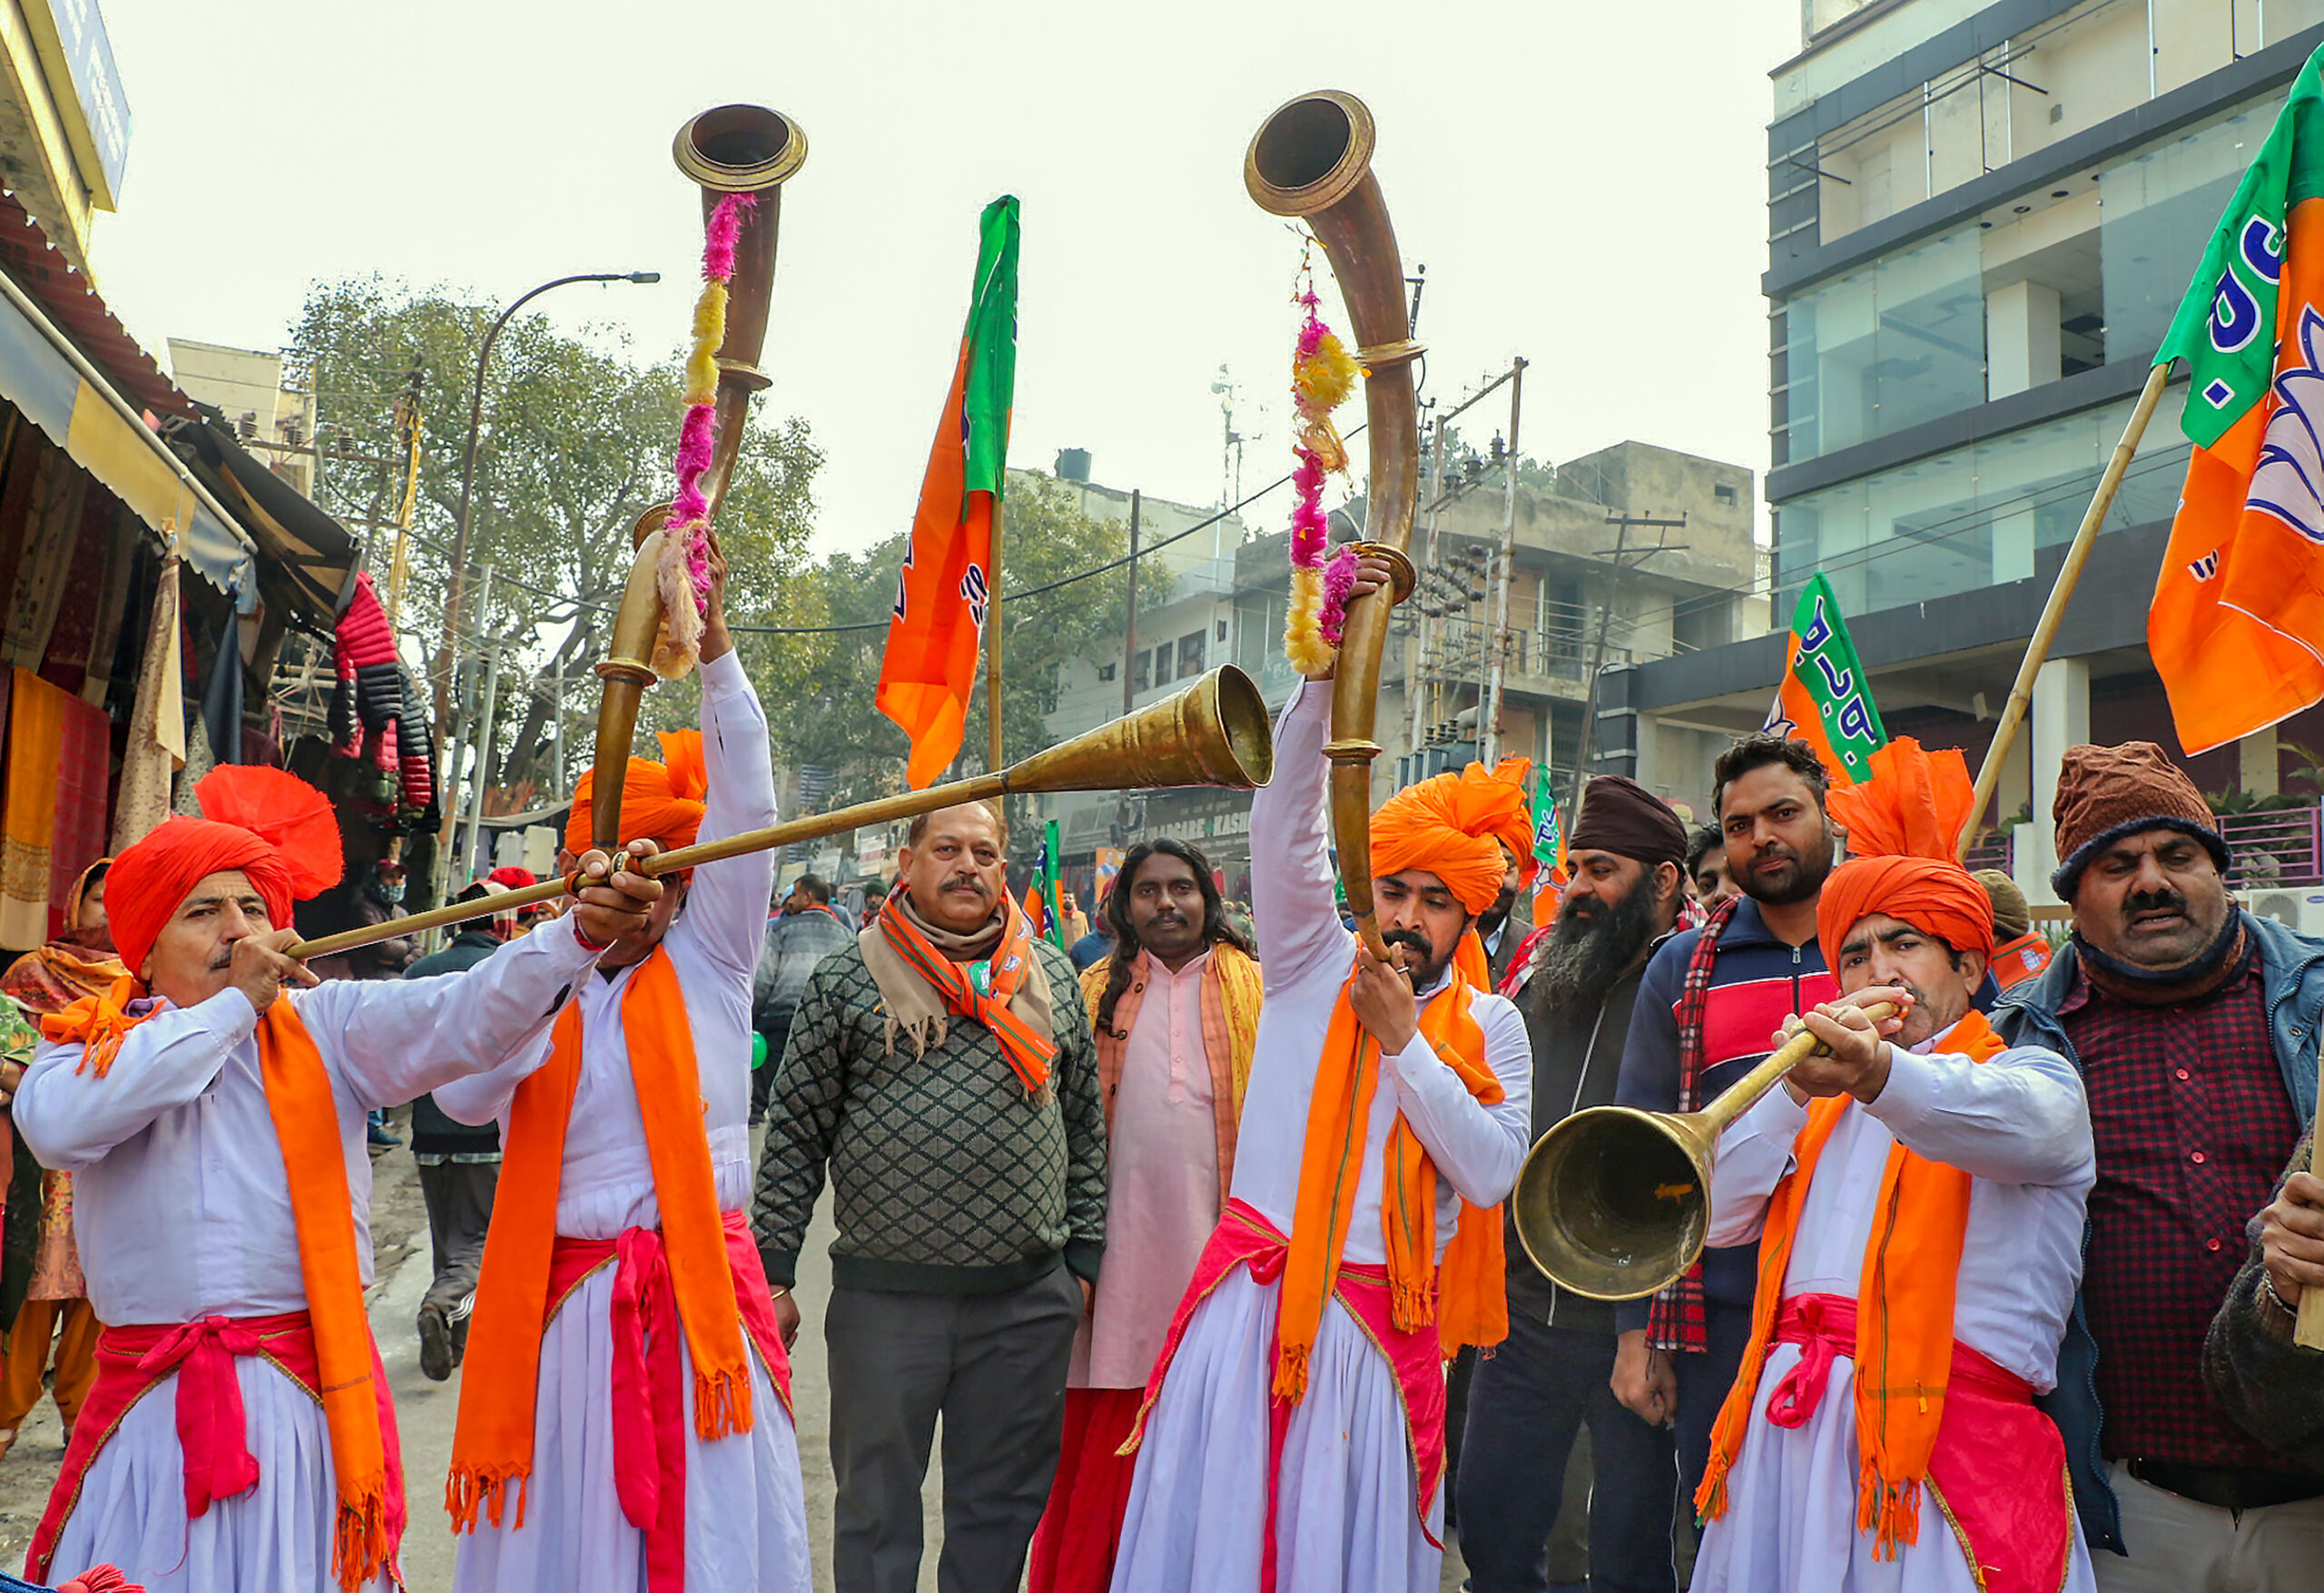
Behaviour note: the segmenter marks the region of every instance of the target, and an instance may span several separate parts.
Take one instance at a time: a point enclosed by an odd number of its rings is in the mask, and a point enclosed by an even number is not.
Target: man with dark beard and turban
[[[1132,1441],[1138,1455],[1111,1586],[1114,1593],[1193,1593],[1270,1587],[1277,1593],[1434,1593],[1442,1570],[1444,1361],[1463,1343],[1495,1344],[1507,1331],[1502,1213],[1526,1146],[1532,1063],[1521,1017],[1508,1000],[1486,992],[1487,963],[1473,926],[1500,893],[1511,855],[1531,858],[1523,759],[1441,775],[1394,794],[1374,814],[1370,833],[1376,919],[1394,962],[1378,960],[1338,919],[1323,810],[1332,686],[1326,671],[1295,691],[1277,727],[1278,777],[1252,801],[1253,901],[1266,981],[1227,1202],[1157,1359]],[[1388,567],[1370,559],[1358,585],[1376,589]]]
[[[1714,1427],[1707,1471],[1693,1502],[1706,1527],[1692,1585],[1726,1593],[2091,1593],[2093,1566],[2073,1519],[2063,1440],[2033,1399],[2059,1382],[2059,1345],[2074,1304],[2085,1203],[2097,1166],[2080,1077],[2057,1049],[2003,1039],[1974,1006],[1994,944],[1990,900],[1952,852],[1974,799],[1959,752],[1927,753],[1902,737],[1873,754],[1873,780],[1832,794],[1832,812],[1866,852],[1835,870],[1817,900],[1817,938],[1843,995],[1786,1020],[1776,1043],[1805,1028],[1823,1045],[1723,1134],[1710,1182],[1709,1244],[1758,1244],[1759,1264],[1746,1354]],[[2223,1578],[2178,1587],[2262,1586]]]
[[[1560,1508],[1567,1461],[1581,1427],[1590,1431],[1590,1584],[1602,1593],[1669,1593],[1674,1585],[1671,1538],[1674,1452],[1669,1429],[1649,1425],[1616,1401],[1610,1384],[1618,1332],[1613,1305],[1556,1288],[1517,1244],[1512,1228],[1506,1240],[1509,1337],[1474,1370],[1457,1490],[1462,1553],[1476,1593],[1543,1593],[1549,1585],[1548,1540]],[[1535,1138],[1572,1111],[1612,1104],[1641,973],[1653,945],[1672,928],[1684,890],[1685,828],[1669,805],[1624,776],[1592,779],[1568,844],[1570,873],[1551,933],[1538,944],[1519,1000],[1533,1051],[1532,1131]]]

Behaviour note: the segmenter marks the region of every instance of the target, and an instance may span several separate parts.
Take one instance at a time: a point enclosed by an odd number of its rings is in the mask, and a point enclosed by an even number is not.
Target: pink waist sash
[[[1337,1274],[1334,1295],[1378,1350],[1397,1383],[1406,1420],[1409,1451],[1414,1466],[1415,1499],[1423,1531],[1433,1545],[1443,1547],[1425,1523],[1442,1479],[1444,1461],[1445,1387],[1443,1357],[1433,1320],[1416,1332],[1395,1328],[1385,1267],[1342,1264]],[[1288,1238],[1252,1206],[1230,1199],[1203,1253],[1174,1317],[1122,1453],[1133,1454],[1142,1441],[1145,1425],[1196,1310],[1236,1267],[1246,1267],[1254,1282],[1264,1286],[1279,1281],[1288,1254]],[[1293,1401],[1269,1396],[1268,1496],[1261,1580],[1262,1593],[1271,1593],[1275,1585],[1277,1493],[1283,1452]]]
[[[661,1231],[633,1227],[610,1239],[556,1238],[552,1254],[548,1297],[561,1303],[582,1281],[611,1260],[615,1268],[611,1305],[614,1462],[616,1494],[625,1519],[645,1536],[648,1593],[675,1593],[684,1586],[685,1396],[680,1345],[683,1330]],[[787,1413],[791,1409],[791,1373],[761,1260],[742,1212],[724,1213],[724,1234],[742,1323],[762,1356]]]
[[[2072,1510],[2063,1439],[2052,1421],[2033,1406],[2030,1384],[1955,1340],[1926,1487],[1987,1593],[2055,1593],[2064,1581],[2072,1543]],[[1783,1301],[1770,1344],[1797,1344],[1801,1356],[1777,1382],[1764,1409],[1770,1424],[1789,1430],[1806,1425],[1820,1404],[1836,1358],[1856,1359],[1857,1303],[1837,1294],[1803,1294]]]

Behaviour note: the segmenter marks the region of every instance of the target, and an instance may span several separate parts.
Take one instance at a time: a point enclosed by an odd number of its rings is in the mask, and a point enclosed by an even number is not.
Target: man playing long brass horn
[[[1512,1185],[1528,1140],[1532,1057],[1521,1018],[1511,1002],[1484,992],[1485,959],[1472,926],[1499,893],[1509,854],[1530,857],[1531,835],[1521,782],[1473,765],[1398,793],[1372,821],[1378,920],[1396,963],[1376,961],[1337,919],[1324,818],[1324,740],[1333,690],[1326,671],[1295,691],[1276,732],[1281,774],[1253,801],[1253,902],[1267,978],[1226,1211],[1203,1254],[1147,1385],[1136,1471],[1111,1587],[1118,1593],[1177,1593],[1262,1587],[1265,1566],[1280,1593],[1433,1590],[1440,1580],[1445,1356],[1461,1342],[1496,1342],[1506,1327],[1501,1203]],[[1390,575],[1385,562],[1367,558],[1358,589],[1374,590]]]
[[[1806,1026],[1829,1050],[1803,1063],[1723,1136],[1711,1183],[1710,1244],[1759,1244],[1758,1285],[1742,1370],[1718,1416],[1697,1508],[1708,1522],[1694,1585],[1741,1593],[1885,1588],[2027,1593],[2093,1588],[2091,1561],[2068,1501],[2060,1432],[2031,1401],[2056,1382],[2058,1349],[2077,1283],[2085,1197],[2096,1176],[2089,1118],[2076,1070],[2053,1050],[2004,1045],[1974,1005],[1994,942],[1989,899],[1950,853],[1958,819],[1928,826],[1911,845],[1944,854],[1856,857],[1831,874],[1817,904],[1817,935],[1843,996],[1789,1020],[1777,1043]],[[1948,772],[1905,741],[1896,765],[1870,785],[1833,793],[1833,810],[1857,842],[1915,829],[1894,820]],[[1968,781],[1955,753],[1948,769],[1965,814]],[[1901,1011],[1876,1024],[1862,1008],[1885,1000]]]
[[[675,877],[645,925],[606,949],[594,976],[578,979],[522,1083],[504,1073],[436,1093],[443,1110],[460,1121],[500,1120],[505,1155],[467,1350],[448,1501],[460,1541],[455,1588],[498,1593],[660,1593],[681,1586],[804,1593],[812,1583],[786,1351],[745,1218],[753,980],[775,862],[762,850],[710,862]],[[664,736],[664,762],[631,759],[623,775],[622,831],[635,851],[668,850],[772,824],[775,805],[766,719],[732,645],[724,614],[726,564],[714,541],[701,652],[703,730]],[[613,772],[592,769],[576,791],[567,847],[587,847],[591,789]]]

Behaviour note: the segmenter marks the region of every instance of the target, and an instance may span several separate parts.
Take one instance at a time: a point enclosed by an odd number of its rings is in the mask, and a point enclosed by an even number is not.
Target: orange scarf
[[[970,981],[967,969],[939,949],[911,919],[899,890],[878,919],[877,928],[900,958],[941,998],[947,1011],[987,1027],[1030,1096],[1040,1097],[1047,1085],[1055,1043],[1012,1009],[1011,999],[1026,978],[1034,955],[1027,916],[1013,900],[1003,894],[1005,919],[1001,937],[990,958],[990,994],[980,994]]]
[[[1379,1044],[1357,1021],[1344,984],[1324,1044],[1309,1116],[1278,1312],[1274,1395],[1297,1402],[1306,1390],[1308,1362],[1325,1303],[1334,1289],[1359,1179],[1355,1161],[1362,1150],[1383,1064]],[[1443,1352],[1449,1358],[1462,1344],[1497,1344],[1507,1332],[1502,1207],[1480,1208],[1462,1201],[1456,1233],[1440,1272],[1435,1260],[1436,1168],[1400,1111],[1385,1144],[1383,1214],[1393,1322],[1400,1330],[1412,1332],[1435,1318]],[[1485,1060],[1483,1031],[1472,1014],[1472,988],[1458,975],[1447,989],[1423,1008],[1418,1031],[1480,1102],[1496,1104],[1505,1093]]]
[[[1969,1173],[1921,1156],[1896,1143],[1888,1153],[1861,1273],[1854,1395],[1859,1449],[1858,1529],[1876,1529],[1876,1559],[1896,1559],[1899,1545],[1917,1542],[1919,1496],[1938,1437],[1954,1349],[1952,1323],[1973,1181]],[[1795,1164],[1769,1197],[1759,1250],[1751,1335],[1740,1369],[1715,1422],[1709,1466],[1694,1498],[1704,1519],[1719,1519],[1727,1509],[1726,1481],[1746,1434],[1783,1295],[1788,1261],[1819,1154],[1854,1102],[1846,1095],[1817,1100],[1794,1147]],[[1943,1052],[1985,1063],[2006,1047],[1981,1014],[1973,1009],[1943,1037]]]
[[[330,1075],[289,998],[278,998],[258,1022],[255,1033],[264,1091],[286,1167],[288,1190],[317,1355],[318,1383],[331,1449],[337,1495],[333,1567],[339,1585],[350,1590],[387,1570],[395,1551],[386,1523],[388,1476],[374,1367],[339,1117]],[[124,978],[103,997],[88,997],[42,1022],[52,1041],[84,1044],[82,1067],[105,1077],[127,1032],[143,1018],[126,1017],[125,1008],[137,995],[136,980]]]
[[[548,1289],[565,1140],[582,1069],[582,1028],[577,1004],[568,1004],[555,1024],[549,1059],[518,1086],[512,1106],[502,1174],[486,1244],[460,1397],[446,1503],[457,1531],[474,1530],[480,1506],[495,1528],[502,1523],[507,1485],[518,1483],[515,1526],[522,1527],[533,1455],[541,1339],[551,1312]],[[696,1433],[707,1440],[751,1430],[753,1418],[749,1367],[704,1127],[695,1052],[681,987],[666,950],[658,948],[635,971],[621,1002],[621,1015],[675,1293],[694,1373],[693,1405]]]

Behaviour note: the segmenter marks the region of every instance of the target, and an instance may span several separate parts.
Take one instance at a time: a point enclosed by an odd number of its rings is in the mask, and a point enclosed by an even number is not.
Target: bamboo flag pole
[[[1956,844],[1956,854],[1965,857],[1995,792],[2004,765],[2027,711],[2034,681],[2044,664],[2092,546],[2169,379],[2170,361],[2166,360],[2152,369],[2064,557],[2028,644],[2003,713],[1978,772],[1972,806]]]
[[[1002,604],[1001,590],[1002,545],[1004,515],[1000,495],[996,494],[992,511],[986,644],[986,681],[988,693],[989,731],[988,772],[1005,768],[1003,758],[1002,710]]]
[[[2303,1287],[2296,1313],[2294,1342],[2298,1347],[2313,1351],[2324,1350],[2324,1288],[2313,1284]],[[2310,1173],[2324,1173],[2324,1162],[2320,1162],[2317,1146],[2311,1143],[2309,1166]]]

